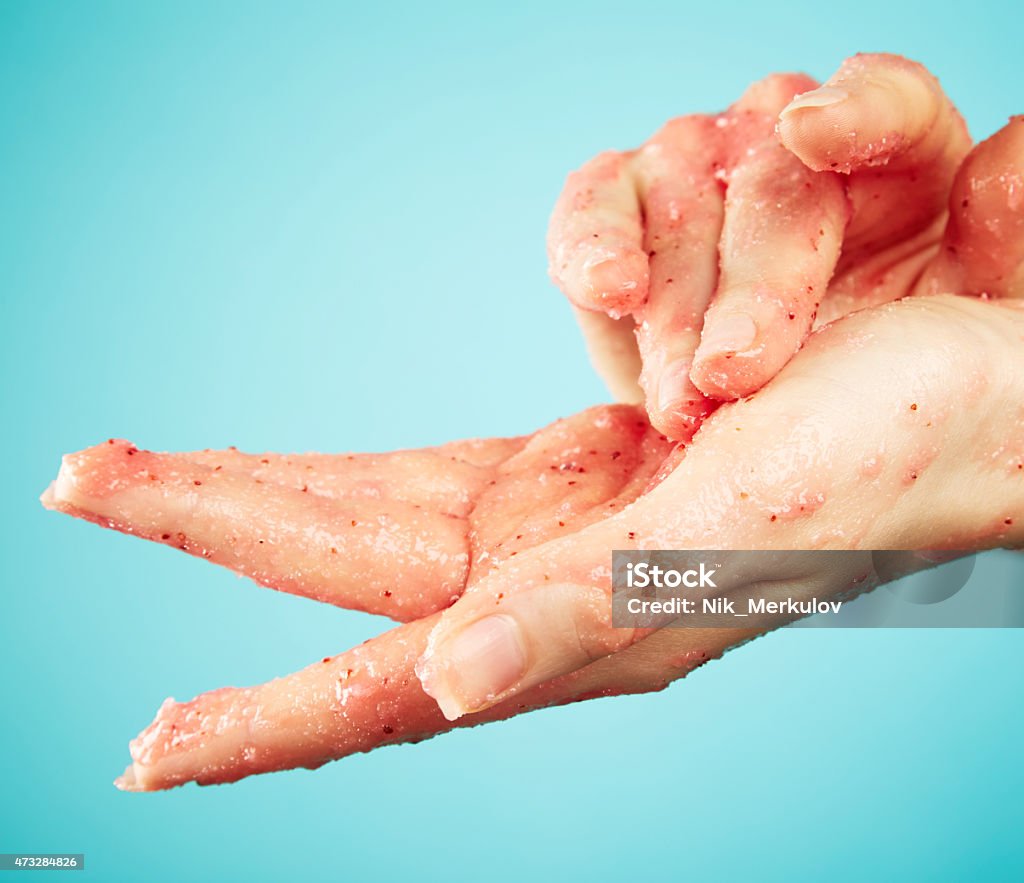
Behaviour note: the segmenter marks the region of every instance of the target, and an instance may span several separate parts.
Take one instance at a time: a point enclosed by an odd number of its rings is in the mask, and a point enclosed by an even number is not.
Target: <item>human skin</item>
[[[913,294],[949,292],[1002,298],[1021,283],[1024,242],[1018,231],[1024,220],[1024,128],[1019,117],[962,163],[971,145],[965,125],[933,76],[921,66],[898,56],[878,54],[853,56],[822,88],[805,75],[775,75],[754,85],[724,114],[675,118],[638,150],[602,154],[570,176],[553,212],[548,239],[552,276],[573,303],[596,367],[620,401],[644,401],[654,425],[672,438],[687,440],[720,400],[733,400],[758,390],[794,355],[812,329],[854,310]]]
[[[258,688],[216,690],[187,703],[165,702],[153,724],[132,743],[132,763],[118,784],[129,790],[154,790],[188,782],[229,782],[253,773],[320,764],[353,753],[581,698],[656,690],[756,633],[732,629],[613,629],[610,625],[610,550],[615,548],[826,549],[979,549],[1024,543],[1024,308],[961,297],[935,295],[860,311],[815,333],[795,358],[756,396],[718,408],[689,446],[673,446],[649,425],[640,409],[623,405],[592,409],[525,438],[462,443],[428,451],[378,456],[245,455],[232,451],[160,456],[115,440],[68,457],[43,503],[52,508],[178,547],[288,591],[411,621],[363,645]]]

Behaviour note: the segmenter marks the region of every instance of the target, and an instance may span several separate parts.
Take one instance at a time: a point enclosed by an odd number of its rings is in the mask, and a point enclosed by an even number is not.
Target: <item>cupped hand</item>
[[[1021,272],[1022,238],[1006,233],[1002,248],[992,247],[992,230],[1024,224],[1024,202],[1020,197],[1024,135],[1019,117],[961,164],[971,145],[965,125],[933,76],[918,64],[894,55],[859,55],[848,60],[823,87],[804,75],[775,75],[754,85],[724,114],[674,119],[637,151],[602,154],[570,176],[553,212],[548,240],[552,276],[574,305],[596,366],[621,401],[644,401],[653,424],[672,438],[687,440],[720,400],[738,399],[759,389],[787,363],[813,328],[854,310],[919,291],[1004,296]]]
[[[218,689],[185,703],[165,702],[153,723],[131,744],[132,762],[118,784],[128,790],[154,790],[193,781],[207,785],[292,767],[314,767],[345,755],[555,704],[599,696],[657,690],[757,632],[737,629],[616,630],[610,627],[610,558],[612,548],[802,549],[971,548],[1024,544],[1024,310],[962,298],[936,297],[905,301],[855,314],[815,334],[801,353],[758,396],[719,408],[690,447],[674,447],[631,405],[596,407],[523,438],[469,442],[387,455],[247,455],[234,450],[160,455],[114,440],[65,458],[58,479],[43,497],[49,507],[174,547],[246,574],[262,584],[337,605],[382,613],[407,623],[362,645],[259,687]],[[844,585],[864,575],[793,572],[778,575]]]

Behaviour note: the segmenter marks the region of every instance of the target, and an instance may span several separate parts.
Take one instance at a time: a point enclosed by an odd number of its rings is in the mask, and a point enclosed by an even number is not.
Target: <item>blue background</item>
[[[60,454],[117,435],[163,450],[235,444],[251,450],[381,450],[479,434],[520,433],[606,396],[588,369],[567,308],[546,279],[542,235],[564,174],[602,148],[635,146],[671,114],[724,107],[751,81],[775,69],[804,69],[823,78],[854,50],[888,49],[920,59],[938,74],[980,138],[1023,107],[1024,60],[1015,5],[752,3],[479,4],[5,3],[0,4],[0,290],[3,417],[0,648],[0,850],[85,851],[88,879],[617,879],[629,873],[696,878],[1018,878],[1023,874],[1020,742],[1024,634],[1019,631],[786,631],[755,642],[660,695],[595,702],[347,760],[320,770],[255,778],[231,787],[131,796],[110,786],[127,761],[126,744],[169,694],[183,699],[218,685],[257,683],[354,644],[387,624],[256,588],[200,561],[42,511],[35,498],[56,472]]]

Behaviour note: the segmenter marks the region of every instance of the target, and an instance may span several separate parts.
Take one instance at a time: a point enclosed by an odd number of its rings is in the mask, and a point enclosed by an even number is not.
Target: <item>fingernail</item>
[[[630,266],[618,258],[614,257],[609,259],[602,259],[585,265],[590,286],[597,293],[631,291],[637,288],[638,284]]]
[[[796,96],[781,112],[782,116],[799,109],[827,107],[842,102],[850,96],[844,89],[830,86],[823,86],[817,89]]]
[[[642,303],[646,297],[647,277],[647,255],[627,250],[618,251],[609,249],[595,252],[587,258],[583,266],[584,277],[591,296],[604,308],[611,308],[626,311]]]
[[[39,498],[40,502],[45,509],[53,511],[57,509],[57,503],[55,493],[55,487],[56,481],[50,483]]]
[[[512,618],[502,615],[491,615],[474,622],[436,650],[430,662],[434,677],[430,678],[428,692],[434,697],[446,718],[454,720],[466,713],[481,710],[521,679],[526,671],[526,656],[518,625]]]
[[[757,336],[757,326],[751,317],[744,313],[723,313],[714,315],[709,327],[705,327],[700,346],[702,358],[712,354],[732,354],[744,352],[752,346]]]
[[[657,394],[658,409],[663,412],[675,409],[681,401],[688,396],[692,399],[697,396],[689,377],[691,365],[691,360],[678,360],[669,364],[662,372],[658,381]]]

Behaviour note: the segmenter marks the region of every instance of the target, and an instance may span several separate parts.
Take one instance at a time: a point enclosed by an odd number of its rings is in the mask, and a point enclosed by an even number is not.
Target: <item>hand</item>
[[[851,311],[916,292],[1006,295],[1024,259],[1021,237],[1008,237],[994,249],[992,229],[1022,224],[1024,206],[1018,194],[1024,141],[1018,119],[974,153],[950,184],[971,144],[965,125],[935,80],[922,66],[892,55],[861,55],[848,60],[822,89],[803,75],[776,75],[756,84],[725,114],[674,119],[637,151],[602,154],[570,177],[552,215],[548,241],[552,276],[574,304],[596,366],[621,401],[645,401],[653,424],[672,438],[688,439],[718,401],[747,396],[761,387],[792,357],[812,328]],[[982,181],[987,198],[970,198]]]
[[[182,549],[283,590],[408,621],[405,625],[293,675],[254,688],[217,690],[185,703],[165,702],[154,722],[131,744],[132,763],[118,784],[133,791],[233,781],[250,774],[320,763],[390,743],[420,740],[453,727],[441,712],[468,725],[578,699],[659,689],[754,634],[753,630],[663,629],[651,633],[609,628],[609,553],[612,548],[977,548],[1024,543],[1024,310],[938,296],[857,313],[815,335],[799,355],[758,397],[720,408],[690,448],[673,448],[630,405],[595,408],[524,438],[472,442],[382,456],[246,455],[233,450],[158,455],[115,440],[66,458],[43,503],[52,508]]]
[[[529,437],[453,443],[439,448],[382,455],[249,455],[233,450],[160,455],[114,439],[64,459],[60,474],[43,499],[45,506],[176,548],[249,576],[261,584],[340,606],[383,614],[407,623],[348,652],[317,662],[304,671],[256,688],[218,690],[186,703],[165,702],[153,724],[131,744],[133,762],[117,784],[128,790],[156,790],[194,780],[203,784],[232,781],[252,773],[312,765],[390,743],[418,740],[450,728],[433,699],[422,691],[413,669],[439,613],[470,585],[531,547],[580,528],[632,502],[650,482],[672,447],[651,428],[639,408],[607,405],[558,422]],[[608,690],[630,677],[629,661],[542,688],[493,716],[497,717]]]
[[[964,297],[939,296],[909,299],[854,313],[814,334],[794,360],[755,397],[721,407],[708,421],[667,478],[624,510],[576,532],[533,549],[478,581],[439,620],[418,670],[423,685],[450,719],[507,703],[523,691],[621,655],[627,648],[674,640],[660,632],[613,628],[610,612],[610,549],[750,549],[971,550],[1024,544],[1024,302],[997,304]],[[781,562],[793,572],[754,573],[753,577],[840,593],[873,576],[855,556],[837,572],[799,570],[800,562]],[[717,634],[711,640],[716,652],[727,639]]]

